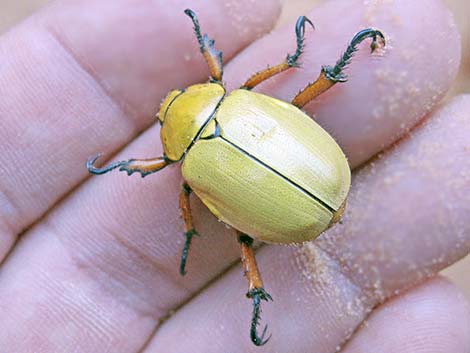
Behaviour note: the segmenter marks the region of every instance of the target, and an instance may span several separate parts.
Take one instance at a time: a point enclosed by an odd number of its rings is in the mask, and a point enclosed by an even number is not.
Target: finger
[[[392,300],[377,308],[372,314],[361,326],[351,340],[341,352],[345,353],[368,352],[382,353],[391,352],[409,353],[424,352],[428,353],[449,352],[467,352],[470,348],[470,312],[468,303],[462,293],[452,284],[442,279],[438,278],[422,285]]]
[[[375,306],[403,290],[431,276],[470,252],[470,225],[468,221],[470,186],[469,170],[470,96],[463,96],[435,113],[430,121],[412,133],[412,138],[407,138],[394,148],[362,169],[355,177],[344,222],[327,232],[318,239],[299,248],[272,246],[261,248],[257,257],[267,290],[275,301],[264,305],[263,323],[269,323],[272,339],[264,350],[269,351],[275,346],[277,352],[305,352],[312,348],[324,352],[332,352],[347,339]],[[248,336],[251,303],[242,297],[247,289],[238,266],[208,288],[163,324],[151,343],[149,352],[164,350],[170,353],[191,350],[195,352],[220,352],[225,347],[239,347],[238,351],[248,352],[263,351],[253,347]],[[184,341],[175,342],[175,337],[185,337]],[[193,324],[197,316],[198,324]]]
[[[410,134],[399,146],[362,169],[356,175],[354,185],[349,196],[349,202],[354,203],[344,219],[344,224],[334,229],[319,240],[318,245],[351,271],[351,277],[359,283],[366,283],[369,291],[380,299],[392,295],[396,289],[421,280],[446,267],[457,259],[467,254],[470,244],[470,223],[463,215],[469,211],[470,165],[469,127],[470,117],[470,95],[464,95],[454,99],[445,107],[438,110],[426,124]],[[359,254],[374,254],[364,258]]]
[[[414,2],[403,0],[388,2],[355,2],[341,0],[324,3],[307,16],[315,23],[315,31],[307,31],[305,53],[300,57],[301,67],[284,73],[260,86],[257,90],[285,100],[290,100],[303,88],[317,77],[323,65],[334,65],[355,33],[361,29],[372,27],[382,30],[386,38],[386,46],[382,55],[371,55],[368,43],[362,43],[346,72],[349,78],[347,84],[337,84],[329,91],[304,108],[310,114],[338,140],[348,156],[351,165],[359,165],[395,141],[413,126],[440,101],[451,85],[457,73],[460,59],[460,40],[450,13],[444,6],[442,1]],[[251,73],[264,69],[267,63],[273,65],[284,60],[286,51],[295,48],[292,29],[291,24],[258,41],[243,51],[228,67],[226,76],[230,87],[240,87]],[[280,46],[279,42],[290,43],[290,47]]]
[[[122,146],[152,122],[162,97],[172,88],[207,79],[208,70],[199,52],[191,22],[182,11],[190,5],[199,12],[204,29],[217,39],[217,45],[224,49],[225,59],[229,60],[240,49],[271,28],[275,20],[279,5],[277,0],[253,4],[249,1],[238,2],[200,1],[188,3],[172,1],[135,3],[127,1],[91,1],[73,0],[55,3],[11,31],[0,39],[0,105],[2,139],[1,143],[0,176],[0,262],[20,232],[40,216],[87,175],[84,163],[89,156],[101,151],[108,154]],[[250,3],[250,16],[244,16],[244,6]]]
[[[121,342],[124,332],[146,334],[150,326],[171,310],[185,302],[238,258],[238,250],[231,232],[220,223],[198,202],[194,201],[196,229],[204,236],[194,240],[188,263],[188,276],[182,279],[178,273],[178,264],[181,253],[183,228],[177,205],[177,195],[180,188],[180,176],[177,168],[165,170],[144,182],[139,178],[127,178],[117,173],[101,178],[95,178],[56,211],[50,214],[46,221],[25,236],[24,241],[5,265],[5,292],[14,283],[29,283],[29,287],[40,286],[44,278],[38,273],[46,273],[55,279],[54,286],[41,290],[45,305],[58,302],[81,302],[82,297],[76,298],[77,291],[65,291],[64,284],[73,276],[76,288],[88,287],[89,281],[95,285],[87,294],[90,302],[100,302],[100,316],[88,315],[77,317],[76,323],[84,326],[96,324],[109,330],[109,341]],[[125,158],[152,155],[159,151],[156,139],[157,129],[145,133],[117,158]],[[49,325],[57,329],[56,333],[65,343],[69,340],[60,323],[62,307],[56,304],[57,315],[48,317]],[[31,294],[20,289],[8,307],[9,315],[13,315],[24,308],[24,304],[16,306],[16,298],[22,298],[21,303],[27,302]],[[33,263],[38,263],[34,276],[20,280],[14,266],[33,268]],[[36,320],[21,324],[26,336],[31,333]],[[81,345],[96,342],[87,339]],[[66,267],[67,273],[57,270]],[[60,240],[60,246],[56,242],[55,237]],[[436,13],[436,22],[441,17]],[[3,290],[0,282],[0,297]],[[143,328],[137,324],[149,325]],[[56,292],[62,293],[59,299]]]

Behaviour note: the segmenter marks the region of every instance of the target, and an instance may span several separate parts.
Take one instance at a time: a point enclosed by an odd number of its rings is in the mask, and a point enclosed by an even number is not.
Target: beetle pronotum
[[[345,82],[347,78],[343,70],[349,63],[360,42],[367,38],[372,38],[372,51],[385,42],[383,34],[376,29],[365,29],[355,35],[344,53],[334,66],[323,66],[317,79],[297,94],[291,104],[251,91],[257,85],[275,75],[297,66],[304,47],[305,26],[313,23],[304,16],[299,17],[295,27],[297,46],[295,53],[287,56],[283,62],[252,75],[240,89],[227,93],[223,81],[223,54],[215,49],[214,42],[206,34],[202,35],[196,14],[188,8],[185,12],[192,20],[200,49],[209,67],[211,78],[209,83],[193,85],[184,90],[171,91],[161,105],[158,118],[162,125],[161,138],[164,149],[163,156],[145,160],[133,159],[116,162],[102,168],[93,166],[100,155],[91,158],[85,163],[90,173],[103,174],[117,168],[130,174],[137,172],[143,177],[176,162],[181,162],[184,181],[179,201],[185,225],[185,243],[180,262],[180,274],[184,275],[189,248],[193,237],[198,234],[194,228],[190,205],[190,195],[194,192],[217,218],[236,230],[241,249],[243,266],[249,283],[248,297],[254,300],[250,334],[252,342],[257,346],[265,344],[266,326],[260,336],[256,330],[260,318],[260,303],[271,299],[263,284],[256,262],[253,247],[253,239],[275,243],[298,243],[314,239],[341,218],[350,185],[350,170],[345,156],[333,138],[299,109],[338,82]]]

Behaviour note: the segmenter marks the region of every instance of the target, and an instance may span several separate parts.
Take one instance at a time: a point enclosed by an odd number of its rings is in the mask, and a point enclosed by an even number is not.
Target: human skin
[[[202,237],[194,239],[184,279],[177,272],[184,237],[177,196],[183,182],[177,165],[143,179],[116,172],[90,179],[83,161],[101,151],[112,160],[161,156],[157,125],[152,125],[160,101],[168,90],[207,80],[208,70],[198,51],[191,24],[182,11],[189,6],[198,13],[203,30],[216,39],[226,61],[225,81],[230,89],[239,86],[252,72],[280,61],[296,47],[292,23],[249,45],[275,25],[280,5],[276,2],[164,1],[160,2],[120,0],[57,1],[0,38],[0,125],[2,133],[0,162],[0,348],[6,352],[336,352],[470,352],[469,304],[454,286],[434,274],[466,255],[470,249],[470,96],[460,96],[438,107],[458,69],[460,53],[458,33],[446,8],[437,0],[414,2],[400,0],[360,4],[356,1],[338,0],[315,9],[307,16],[315,23],[316,31],[307,30],[307,46],[300,67],[261,85],[258,90],[288,101],[296,92],[317,76],[321,65],[334,63],[349,40],[360,28],[374,26],[384,31],[388,45],[381,54],[372,56],[364,43],[347,71],[350,82],[336,86],[305,109],[337,139],[355,170],[349,203],[343,222],[310,243],[293,247],[265,245],[258,252],[258,261],[273,302],[263,304],[263,323],[269,323],[272,340],[262,348],[254,348],[248,337],[251,303],[244,296],[247,287],[237,260],[239,250],[233,231],[220,224],[195,197],[192,202],[195,224]]]

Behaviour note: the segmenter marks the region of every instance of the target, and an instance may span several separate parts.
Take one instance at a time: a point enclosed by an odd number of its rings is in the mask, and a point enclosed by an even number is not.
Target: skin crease
[[[378,307],[362,325],[359,331],[343,349],[342,353],[355,353],[364,352],[385,353],[389,352],[412,353],[468,352],[470,348],[470,342],[461,340],[469,335],[464,331],[468,326],[470,319],[470,313],[468,305],[463,304],[465,299],[455,286],[439,277],[417,287],[412,291],[396,298]],[[448,335],[448,327],[456,327],[455,335]],[[388,340],[383,337],[395,337],[395,340]],[[437,316],[440,320],[433,320]],[[419,321],[413,319],[419,317]]]
[[[182,241],[183,225],[176,207],[180,181],[178,168],[170,168],[144,180],[116,173],[87,181],[25,234],[0,269],[0,346],[9,351],[33,352],[70,351],[98,352],[172,351],[190,352],[255,351],[247,336],[250,302],[243,297],[246,285],[237,266],[185,306],[159,329],[154,340],[150,337],[168,311],[186,302],[237,259],[238,249],[231,232],[216,221],[198,201],[193,200],[196,227],[203,236],[195,240],[188,264],[190,273],[183,280],[177,273]],[[38,142],[34,151],[26,150],[29,134],[5,144],[19,144],[25,156],[44,156],[42,165],[34,165],[39,191],[55,184],[50,198],[39,195],[25,204],[21,219],[34,220],[84,177],[83,161],[91,154],[101,150],[108,154],[124,145],[149,122],[150,112],[131,113],[138,107],[151,107],[151,100],[125,102],[139,91],[167,92],[146,68],[158,64],[156,49],[147,55],[114,55],[104,58],[96,44],[80,56],[91,76],[54,47],[47,49],[47,55],[58,55],[54,80],[39,69],[33,70],[22,51],[13,52],[14,42],[29,36],[36,21],[52,25],[67,5],[59,3],[41,15],[9,33],[0,52],[11,55],[10,64],[20,62],[0,86],[13,91],[0,106],[3,112],[20,111],[23,117],[31,116],[86,117],[86,121],[66,120],[69,131],[62,126],[46,140]],[[260,264],[276,302],[266,305],[263,319],[269,322],[274,336],[269,345],[256,351],[318,351],[334,351],[348,337],[375,305],[400,288],[408,287],[421,278],[408,277],[403,274],[422,273],[424,278],[469,252],[468,232],[455,239],[459,232],[441,233],[436,242],[425,238],[426,252],[422,251],[420,238],[432,224],[428,219],[419,219],[419,225],[404,222],[402,232],[409,235],[402,243],[384,236],[404,258],[387,262],[373,256],[384,285],[381,297],[347,269],[354,269],[354,257],[368,260],[372,243],[358,237],[367,233],[368,219],[350,221],[343,223],[349,234],[358,238],[350,248],[344,246],[346,234],[338,234],[338,254],[331,251],[330,233],[326,234],[324,242],[299,248],[270,246],[260,250]],[[393,115],[406,122],[402,129],[411,126],[437,102],[436,92],[446,92],[458,65],[459,46],[457,33],[440,1],[409,5],[396,0],[389,5],[406,23],[391,20],[383,23],[398,49],[402,37],[409,46],[424,38],[420,28],[404,30],[426,16],[426,34],[435,40],[417,53],[413,60],[404,61],[392,55],[393,47],[383,56],[370,59],[365,43],[350,69],[351,82],[332,91],[332,101],[322,100],[317,108],[329,106],[331,124],[338,119],[332,134],[342,143],[344,113],[359,110],[357,98],[349,93],[365,86],[371,92],[378,90],[377,80],[362,81],[361,71],[381,66],[404,69],[415,79],[420,98],[430,104],[410,108],[400,104]],[[455,140],[454,135],[468,136],[468,124],[456,121],[468,121],[469,97],[463,97],[435,115],[442,128],[412,138],[423,144],[431,136],[437,140],[442,129],[449,130],[447,156],[466,149],[464,137]],[[158,127],[152,127],[126,148],[117,158],[153,156],[161,151],[157,138]],[[451,192],[456,204],[453,217],[464,223],[467,211],[461,204],[469,181],[463,177],[469,164],[453,165],[455,173],[444,175],[450,186],[460,185],[461,193]],[[374,155],[379,147],[360,135],[346,151],[353,165]],[[309,48],[323,48],[334,62],[345,44],[329,46],[332,37],[339,35],[334,27],[318,35]],[[23,159],[11,179],[18,184],[1,190],[19,190],[15,201],[34,194],[20,188],[31,176],[29,160]],[[457,336],[462,343],[457,351],[465,351],[469,329],[463,318],[443,327],[443,336]],[[373,136],[379,125],[366,98],[356,130],[370,125],[369,135]],[[414,170],[405,158],[416,145],[407,143],[409,150],[400,158],[400,144],[393,155],[405,174],[399,184],[406,196],[407,172]],[[272,35],[270,43],[294,45],[292,26]],[[169,28],[182,18],[178,31],[189,40],[190,25],[180,10],[176,12]],[[234,62],[227,67],[227,79],[249,75],[246,66]],[[383,187],[372,171],[357,177],[357,185],[367,186],[367,180],[381,192]],[[423,211],[446,215],[447,205],[422,199],[426,206]],[[451,60],[421,67],[442,46]],[[218,32],[203,13],[207,6],[193,5],[209,33]],[[21,77],[31,92],[26,102],[19,101],[21,88],[5,82],[18,84],[16,77]],[[339,30],[346,39],[357,31],[359,24],[346,22]],[[456,312],[465,312],[465,303],[449,291],[443,295],[457,306]],[[226,53],[235,44],[223,41],[226,29],[222,26],[216,42]],[[60,82],[84,83],[80,90],[90,95],[75,96],[71,86],[61,87]],[[253,63],[262,66],[276,58],[267,54],[251,56]],[[289,99],[282,91],[286,85],[294,92],[299,86],[282,80],[277,81],[280,98]],[[192,40],[171,54],[171,61],[190,47],[197,53],[197,44]],[[340,1],[345,12],[361,11],[356,2]],[[120,37],[109,28],[113,22],[118,29],[119,16],[113,20],[107,17],[108,38]],[[198,80],[208,75],[200,61],[200,67],[189,80]],[[58,102],[42,114],[38,114],[54,93]],[[160,26],[154,25],[155,37],[141,36],[141,42],[150,43],[158,37]],[[396,129],[378,131],[392,141],[398,137]],[[48,161],[54,160],[63,171],[51,175]],[[433,88],[423,78],[421,70],[433,72]],[[382,87],[384,96],[398,88],[399,82]],[[9,229],[22,229],[27,223],[17,225],[17,219],[9,218]],[[124,54],[136,49],[127,39],[122,42]],[[427,295],[438,300],[443,297],[436,286]],[[432,166],[437,154],[428,153],[423,161]],[[242,55],[254,54],[262,41],[247,49]],[[47,63],[52,59],[38,48],[37,56]],[[406,270],[398,265],[410,263],[410,255],[417,267]],[[389,189],[382,202],[394,197],[398,190]],[[313,49],[306,52],[304,63],[317,55]],[[136,69],[143,60],[142,72],[131,74],[127,68]],[[132,56],[136,62],[131,65],[119,61]],[[113,83],[117,84],[115,93],[106,95],[100,87],[112,92]],[[379,161],[386,175],[387,156]],[[391,227],[400,222],[390,216],[387,224]],[[147,74],[141,88],[133,86]],[[63,21],[61,31],[66,32],[69,21]],[[390,204],[398,211],[402,200]],[[73,44],[81,37],[76,25],[75,37]],[[178,86],[183,83],[176,80],[165,84]],[[19,125],[22,120],[16,116],[10,120]],[[304,72],[299,84],[311,76]],[[132,131],[129,121],[140,125]],[[266,16],[274,21],[275,10]],[[356,210],[352,202],[348,214]],[[368,216],[380,215],[373,210]],[[317,21],[314,12],[308,16]],[[360,267],[371,265],[366,260]],[[2,165],[12,165],[7,159]],[[417,240],[408,244],[406,239]]]

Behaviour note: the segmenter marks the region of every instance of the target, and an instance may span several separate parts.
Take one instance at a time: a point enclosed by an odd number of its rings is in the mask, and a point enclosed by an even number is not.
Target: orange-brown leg
[[[94,165],[98,158],[100,158],[101,154],[99,154],[91,158],[87,161],[86,166],[89,172],[93,174],[99,175],[104,174],[112,170],[119,168],[119,171],[125,171],[129,176],[136,172],[140,173],[143,178],[148,175],[156,172],[162,169],[173,162],[169,160],[165,157],[161,157],[149,159],[131,159],[124,161],[120,161],[112,163],[107,166],[100,168],[95,167]]]
[[[305,24],[308,23],[313,26],[312,22],[305,16],[300,16],[296,24],[296,28],[297,48],[295,53],[291,55],[289,54],[284,62],[275,66],[271,67],[256,73],[249,78],[241,88],[250,90],[262,82],[272,77],[293,67],[299,67],[298,60],[302,53],[303,52],[304,44]]]
[[[372,38],[371,51],[375,51],[379,45],[378,40],[385,44],[385,39],[383,35],[380,31],[372,29],[366,29],[357,33],[354,37],[344,53],[334,67],[328,66],[323,66],[319,76],[316,81],[310,84],[304,89],[292,100],[292,104],[300,108],[330,88],[338,82],[345,82],[347,77],[343,70],[350,62],[355,51],[357,51],[357,45],[367,38]]]
[[[193,224],[193,220],[190,205],[190,195],[192,191],[188,184],[184,182],[179,198],[179,205],[185,225],[185,244],[182,253],[180,264],[180,273],[183,277],[186,273],[185,268],[189,250],[193,236],[198,235],[197,231],[195,229]]]
[[[264,339],[267,329],[267,325],[263,330],[263,331],[260,337],[257,332],[257,327],[259,323],[261,310],[260,308],[261,300],[269,301],[273,299],[266,291],[264,288],[263,283],[257,264],[253,248],[253,239],[247,235],[238,231],[237,233],[241,249],[241,258],[244,270],[244,273],[248,280],[249,288],[247,293],[247,297],[253,299],[253,310],[250,334],[252,342],[257,346],[264,345],[269,340],[271,336],[266,339]]]
[[[192,19],[194,26],[194,30],[202,53],[209,67],[210,72],[212,80],[218,82],[222,82],[223,70],[223,65],[222,52],[216,50],[214,45],[215,41],[209,38],[207,34],[202,35],[201,32],[199,23],[196,15],[191,9],[187,9],[183,12]]]

